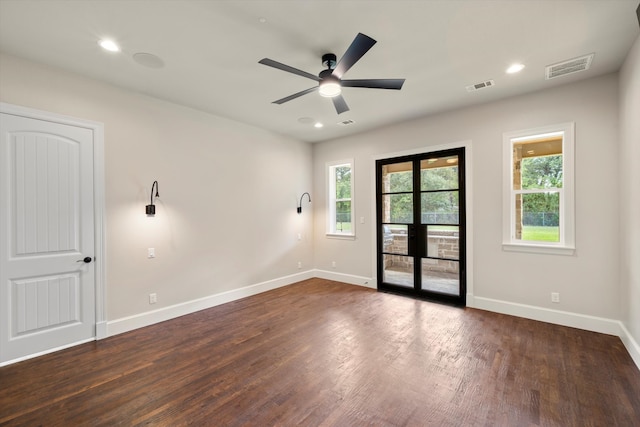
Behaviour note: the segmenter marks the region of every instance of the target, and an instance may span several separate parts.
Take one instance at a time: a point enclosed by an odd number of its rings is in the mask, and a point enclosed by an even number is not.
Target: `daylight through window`
[[[509,220],[505,226],[504,244],[562,247],[573,248],[574,235],[573,192],[573,123],[551,127],[505,134],[505,156],[507,173],[505,175],[505,218]]]
[[[328,193],[329,197],[328,204],[329,208],[328,225],[328,234],[339,235],[354,235],[353,212],[353,163],[351,160],[328,165]]]

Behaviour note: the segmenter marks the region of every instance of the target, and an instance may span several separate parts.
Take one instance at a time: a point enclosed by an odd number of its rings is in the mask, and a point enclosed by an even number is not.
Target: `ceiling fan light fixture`
[[[340,84],[336,81],[330,80],[325,80],[320,83],[319,90],[320,95],[324,97],[333,97],[337,96],[341,94],[341,88]]]

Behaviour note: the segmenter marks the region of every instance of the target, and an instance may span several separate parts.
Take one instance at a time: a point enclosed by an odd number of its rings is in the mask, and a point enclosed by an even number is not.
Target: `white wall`
[[[637,40],[619,80],[617,73],[498,102],[435,115],[351,137],[310,145],[225,119],[199,112],[10,56],[0,55],[0,101],[105,123],[107,279],[107,319],[113,321],[260,283],[297,274],[297,261],[303,262],[303,271],[313,268],[337,273],[338,277],[374,278],[373,245],[373,159],[381,155],[467,140],[472,140],[474,260],[473,297],[609,319],[622,319],[636,343],[640,341],[640,249],[638,171],[640,132],[636,118],[640,116],[640,44]],[[502,252],[501,245],[502,132],[565,122],[576,122],[576,256],[555,256]],[[348,158],[355,158],[355,218],[365,217],[365,225],[356,221],[356,240],[334,240],[325,237],[325,163]],[[142,209],[148,202],[151,183],[157,179],[161,185],[156,218],[146,218]],[[313,204],[299,217],[294,209],[303,191],[311,191]],[[561,293],[561,304],[551,304],[549,295],[552,291]],[[158,304],[150,307],[147,294],[157,292]],[[157,259],[146,258],[146,247],[156,248]]]
[[[622,289],[621,298],[623,309],[623,322],[636,344],[636,351],[640,357],[640,295],[640,112],[640,37],[638,37],[628,56],[620,73],[620,154],[619,158],[620,198],[620,219],[621,243],[620,276]]]
[[[307,144],[242,124],[179,106],[3,54],[0,58],[0,101],[104,123],[105,139],[107,280],[107,320],[111,321],[299,273],[297,262],[303,262],[303,269],[312,269],[311,210],[300,216],[296,213],[296,203],[303,191],[311,191],[311,147]],[[144,206],[148,203],[153,180],[158,180],[160,193],[155,219],[145,217]],[[157,293],[158,303],[150,307],[147,295],[152,292]],[[147,247],[155,247],[156,259],[147,259]],[[303,241],[297,241],[297,233],[303,234]]]
[[[376,221],[372,214],[373,156],[468,140],[472,140],[473,194],[473,220],[474,297],[501,301],[610,319],[620,319],[618,208],[618,107],[617,74],[612,74],[501,101],[427,117],[351,137],[315,144],[313,148],[315,209],[314,242],[315,268],[366,277],[376,276],[371,247],[375,239],[371,225]],[[576,122],[576,256],[542,255],[506,252],[502,251],[502,133],[570,121]],[[365,217],[367,225],[357,224],[357,239],[353,241],[328,239],[325,235],[326,188],[325,163],[345,158],[355,158],[355,218]],[[561,304],[552,304],[550,298],[551,291],[561,293]],[[337,260],[337,269],[331,269],[331,260]],[[468,96],[482,96],[480,92]]]

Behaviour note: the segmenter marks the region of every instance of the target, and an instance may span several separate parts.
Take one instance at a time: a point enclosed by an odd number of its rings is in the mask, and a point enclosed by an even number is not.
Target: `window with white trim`
[[[328,163],[327,166],[328,188],[328,213],[327,234],[337,236],[355,236],[354,221],[354,191],[353,160],[344,160],[344,161]]]
[[[544,127],[505,133],[503,137],[504,178],[503,205],[503,248],[507,250],[571,255],[574,251],[575,232],[574,173],[574,123],[566,123]]]

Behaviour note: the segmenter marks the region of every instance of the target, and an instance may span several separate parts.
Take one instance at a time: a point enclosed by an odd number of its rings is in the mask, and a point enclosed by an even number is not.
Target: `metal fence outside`
[[[523,212],[522,223],[525,226],[549,226],[547,227],[555,226],[559,226],[559,214],[556,212]]]
[[[434,212],[423,212],[421,215],[421,224],[459,224],[459,216],[458,212],[443,213],[441,212],[438,213]],[[390,223],[408,224],[413,223],[413,218],[411,213],[403,215],[396,215],[392,217]]]

